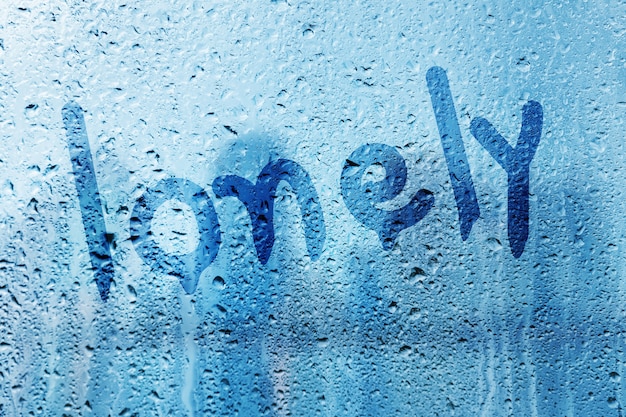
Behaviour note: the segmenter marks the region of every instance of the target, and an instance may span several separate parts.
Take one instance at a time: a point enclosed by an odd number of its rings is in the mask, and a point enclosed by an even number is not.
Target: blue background
[[[82,415],[399,416],[416,415],[617,416],[623,414],[626,280],[624,273],[624,142],[626,102],[626,5],[620,1],[431,3],[375,1],[294,2],[276,1],[4,1],[0,10],[0,415]],[[130,226],[133,207],[149,187],[174,176],[202,186],[214,203],[223,240],[217,254],[190,295],[180,285],[179,278],[152,270],[135,251]],[[360,147],[374,142],[394,147],[406,162],[407,178],[402,193],[377,208],[391,211],[404,207],[421,188],[434,194],[434,206],[417,225],[402,229],[390,250],[384,250],[376,232],[354,218],[341,195],[341,174],[347,158]],[[282,158],[295,161],[309,174],[323,210],[326,238],[319,259],[310,257],[296,192],[285,181],[279,184],[274,210],[275,242],[266,265],[257,259],[249,214],[237,198],[216,199],[211,186],[219,176],[236,175],[254,183],[265,165]],[[507,174],[470,132],[471,120],[485,117],[513,147],[520,132],[523,106],[532,99],[543,106],[543,134],[530,168],[529,238],[519,259],[512,255],[507,234]],[[63,106],[72,100],[82,106],[111,250],[114,275],[107,303],[102,302],[91,262],[62,113]],[[427,69],[436,66],[446,70],[481,214],[466,240],[462,241],[456,203],[426,80]],[[151,228],[162,249],[176,257],[194,251],[199,228],[189,207],[175,202],[156,211]],[[364,175],[375,183],[386,175],[375,165]]]

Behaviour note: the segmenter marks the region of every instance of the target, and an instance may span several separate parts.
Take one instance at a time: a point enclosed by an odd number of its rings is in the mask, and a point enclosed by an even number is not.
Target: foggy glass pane
[[[0,14],[0,416],[623,416],[624,401],[626,293],[625,199],[626,67],[626,5],[623,1],[517,2],[335,1],[2,0]]]

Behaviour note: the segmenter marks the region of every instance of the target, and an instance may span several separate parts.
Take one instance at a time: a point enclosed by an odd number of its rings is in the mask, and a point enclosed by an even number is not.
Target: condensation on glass
[[[290,416],[621,416],[626,399],[623,388],[626,304],[623,176],[626,99],[626,4],[620,1],[431,3],[425,2],[343,1],[330,3],[287,1],[5,1],[0,6],[0,383],[0,416],[155,416],[159,415]]]

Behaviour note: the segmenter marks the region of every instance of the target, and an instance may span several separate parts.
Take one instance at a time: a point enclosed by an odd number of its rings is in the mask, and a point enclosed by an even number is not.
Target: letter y
[[[511,147],[507,142],[485,118],[476,118],[471,121],[470,129],[472,134],[508,174],[508,235],[512,253],[514,257],[518,258],[522,255],[528,237],[529,221],[529,168],[540,140],[542,130],[543,112],[541,104],[535,101],[530,101],[524,105],[522,113],[522,125],[520,134],[515,148]]]

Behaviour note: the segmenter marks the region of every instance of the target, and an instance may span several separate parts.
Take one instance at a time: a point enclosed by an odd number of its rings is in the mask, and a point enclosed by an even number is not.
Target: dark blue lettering
[[[390,146],[382,144],[367,144],[354,151],[346,161],[341,176],[341,192],[347,207],[356,219],[368,228],[377,232],[382,245],[385,250],[391,249],[399,233],[403,230],[414,225],[424,218],[434,204],[434,197],[430,191],[421,188],[406,206],[395,210],[385,210],[377,208],[376,204],[389,201],[398,196],[405,186],[407,173],[405,161],[396,149]],[[385,170],[385,179],[378,182],[362,182],[363,176],[368,168],[375,164],[380,164]]]
[[[476,118],[472,120],[470,128],[474,136],[508,174],[508,236],[513,256],[517,258],[521,256],[528,238],[529,220],[529,170],[531,161],[534,156],[541,137],[543,117],[543,112],[541,104],[535,101],[530,101],[524,105],[522,113],[522,125],[516,148],[511,147],[507,142],[485,118]]]
[[[459,214],[460,229],[462,240],[466,240],[469,236],[474,223],[480,216],[480,211],[460,130],[446,72],[441,67],[433,67],[428,70],[426,78],[437,123],[442,145]]]
[[[241,177],[232,175],[218,177],[213,183],[213,191],[218,198],[233,196],[238,198],[245,206],[249,214],[252,224],[252,235],[259,260],[263,265],[268,262],[275,241],[273,220],[274,212],[274,202],[278,185],[282,180],[289,183],[296,195],[303,218],[306,244],[312,259],[317,260],[321,254],[325,238],[325,227],[322,209],[315,189],[307,172],[294,161],[282,159],[266,164],[259,175],[255,184]]]
[[[110,243],[112,236],[107,233],[100,196],[90,149],[88,137],[83,115],[83,110],[76,102],[69,102],[62,109],[63,122],[65,126],[67,140],[82,217],[91,264],[95,274],[95,278],[101,299],[106,302],[108,298],[110,286],[113,279],[114,271],[110,250]]]
[[[147,190],[138,200],[132,212],[130,230],[133,243],[136,251],[143,261],[158,272],[178,277],[185,291],[189,294],[193,293],[197,286],[200,275],[216,258],[221,240],[221,235],[218,219],[212,201],[203,189],[193,182],[179,178],[169,178],[159,182],[153,187]],[[165,202],[173,199],[179,200],[190,206],[196,218],[199,234],[199,243],[194,251],[185,255],[169,255],[157,245],[152,236],[151,223],[156,210]]]

